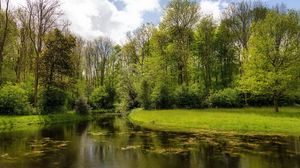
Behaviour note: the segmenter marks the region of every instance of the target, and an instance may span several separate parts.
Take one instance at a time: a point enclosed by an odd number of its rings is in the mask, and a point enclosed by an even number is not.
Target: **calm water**
[[[34,131],[23,131],[4,133],[0,133],[0,168],[55,168],[59,167],[64,168],[171,168],[262,168],[296,168],[300,167],[300,141],[299,137],[254,137],[236,136],[179,134],[162,132],[155,132],[141,129],[133,126],[123,118],[119,116],[101,116],[98,120],[91,122],[87,122],[70,125],[61,125],[42,128]]]

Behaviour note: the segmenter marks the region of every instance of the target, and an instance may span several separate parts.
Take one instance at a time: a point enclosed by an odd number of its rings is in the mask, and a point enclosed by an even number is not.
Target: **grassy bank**
[[[63,114],[43,115],[18,116],[0,116],[0,132],[10,131],[19,130],[23,130],[37,128],[41,126],[49,125],[54,124],[63,123],[78,122],[87,120],[91,120],[91,116],[83,116],[73,113],[67,113]]]
[[[300,107],[283,107],[279,113],[274,113],[272,108],[255,108],[233,109],[212,109],[190,110],[157,110],[149,111],[138,109],[133,111],[129,116],[132,121],[138,125],[151,129],[158,130],[201,133],[204,132],[222,132],[238,134],[260,134],[293,135],[300,135]]]

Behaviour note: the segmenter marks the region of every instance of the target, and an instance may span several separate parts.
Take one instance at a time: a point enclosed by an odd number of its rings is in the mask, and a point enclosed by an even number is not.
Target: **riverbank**
[[[272,108],[253,108],[231,109],[210,109],[188,110],[179,109],[173,110],[145,110],[139,109],[133,110],[129,117],[132,122],[143,127],[150,129],[164,131],[184,132],[201,133],[211,133],[209,132],[220,133],[245,134],[258,135],[300,135],[300,107],[282,107],[279,113],[274,113]]]
[[[59,114],[45,115],[40,115],[20,116],[0,116],[0,132],[11,131],[20,130],[24,130],[37,128],[41,126],[56,124],[63,123],[68,123],[84,121],[91,120],[93,116],[89,116],[79,115],[72,112],[68,112],[70,113]]]

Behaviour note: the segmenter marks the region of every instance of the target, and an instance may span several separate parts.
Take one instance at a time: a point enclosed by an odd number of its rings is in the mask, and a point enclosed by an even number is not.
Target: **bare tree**
[[[264,17],[266,11],[265,10],[263,6],[259,1],[253,2],[254,1],[243,0],[243,1],[236,3],[234,3],[230,4],[225,12],[225,17],[230,21],[230,25],[229,27],[232,32],[237,39],[237,44],[239,49],[240,47],[239,53],[240,75],[241,77],[244,73],[244,60],[247,59],[248,46],[248,42],[251,35],[251,26],[254,21],[259,19],[259,17]],[[245,94],[245,103],[247,106],[247,94]]]
[[[20,8],[16,10],[15,15],[17,26],[19,30],[18,37],[18,56],[16,59],[15,69],[16,77],[16,82],[21,82],[21,81],[26,79],[27,72],[31,71],[32,69],[32,58],[33,48],[31,42],[29,38],[28,23],[28,16],[27,12],[24,9]]]
[[[9,4],[10,0],[6,0],[5,14],[4,23],[4,27],[1,34],[0,35],[0,82],[2,82],[2,78],[3,72],[2,72],[4,56],[4,52],[3,54],[5,44],[7,39],[7,37],[9,33]],[[0,10],[2,10],[1,8],[2,6],[0,5]],[[1,3],[1,0],[0,0],[0,4]]]
[[[75,73],[77,78],[78,79],[82,77],[83,66],[84,56],[83,58],[84,54],[84,47],[86,43],[81,37],[77,37],[76,42],[76,47],[74,48],[75,60],[74,60],[76,64],[77,69]]]
[[[109,60],[111,55],[112,55],[114,47],[113,46],[113,42],[108,38],[104,37],[100,37],[98,38],[91,42],[91,41],[87,42],[85,48],[85,75],[86,79],[89,84],[93,84],[95,87],[104,85],[104,82],[106,71],[109,67]]]
[[[231,22],[230,30],[231,28],[231,30],[235,35],[238,41],[238,43],[242,49],[248,49],[248,42],[250,35],[250,29],[253,17],[253,15],[252,11],[253,5],[251,1],[240,1],[242,2],[234,3],[230,4],[227,9],[225,13],[225,15]]]
[[[93,61],[92,61],[94,54],[93,46],[91,42],[89,40],[86,44],[85,48],[84,52],[85,50],[85,76],[86,80],[90,87],[93,83],[92,83],[93,81]]]
[[[108,59],[111,55],[113,50],[113,44],[110,38],[101,37],[95,40],[95,45],[96,49],[95,49],[98,59],[100,66],[99,65],[100,85],[103,86],[104,84],[105,72],[107,64]]]
[[[45,34],[54,28],[59,26],[58,20],[62,16],[62,12],[58,9],[60,8],[60,4],[58,0],[27,0],[27,4],[26,8],[28,12],[29,17],[28,20],[29,36],[32,43],[33,43],[36,57],[35,58],[35,73],[34,96],[34,106],[38,105],[37,104],[38,87],[39,83],[40,56],[43,48],[43,41]]]
[[[134,32],[135,38],[136,48],[138,49],[137,54],[139,57],[139,63],[141,66],[142,73],[143,73],[143,69],[146,56],[149,54],[150,44],[149,42],[155,29],[154,25],[149,23],[145,24],[144,24]]]

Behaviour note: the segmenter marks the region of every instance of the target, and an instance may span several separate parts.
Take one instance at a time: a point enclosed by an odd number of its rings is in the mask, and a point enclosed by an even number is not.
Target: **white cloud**
[[[200,3],[200,8],[201,14],[206,15],[212,15],[215,20],[217,21],[221,20],[222,10],[228,6],[228,2],[224,0],[201,0]]]
[[[115,0],[111,1],[105,0],[64,0],[63,8],[66,12],[67,17],[72,23],[71,29],[75,32],[84,37],[89,39],[94,38],[101,35],[109,36],[115,41],[120,43],[124,41],[127,32],[136,29],[139,25],[143,23],[143,13],[151,11],[160,10],[159,0]],[[125,5],[120,11],[114,4],[114,2],[120,2]]]
[[[161,10],[159,0],[62,0],[62,7],[68,20],[70,20],[71,24],[71,30],[74,32],[87,39],[93,39],[99,36],[108,36],[118,43],[122,43],[126,37],[126,33],[135,29],[143,23],[143,16],[145,12],[157,11]],[[25,4],[25,0],[13,0],[13,5],[17,6],[21,4]],[[114,2],[121,2],[124,6],[121,10],[117,8]]]

